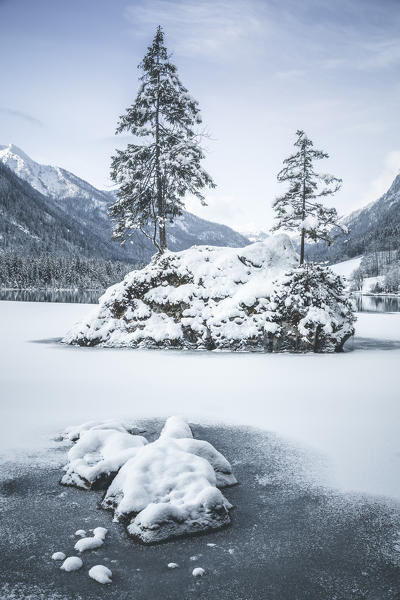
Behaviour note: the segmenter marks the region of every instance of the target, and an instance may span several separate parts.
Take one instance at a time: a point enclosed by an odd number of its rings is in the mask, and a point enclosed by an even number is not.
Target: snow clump
[[[102,527],[98,527],[93,530],[93,537],[85,537],[78,540],[73,548],[81,553],[85,551],[96,549],[101,547],[104,543],[105,538],[108,531],[107,529]]]
[[[66,555],[62,552],[56,552],[51,556],[52,560],[59,561],[64,561],[66,557]]]
[[[199,577],[204,575],[205,574],[205,570],[203,568],[199,567],[193,569],[192,574],[194,577]]]
[[[78,557],[68,557],[63,563],[60,568],[61,569],[67,572],[71,572],[80,569],[83,565],[83,561]]]
[[[104,584],[108,583],[112,583],[112,571],[108,568],[102,565],[95,565],[90,569],[88,573],[90,577],[99,583]]]

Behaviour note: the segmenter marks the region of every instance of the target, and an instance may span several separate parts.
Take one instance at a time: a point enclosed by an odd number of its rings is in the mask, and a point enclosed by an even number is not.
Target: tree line
[[[119,261],[71,256],[58,256],[50,254],[45,254],[34,256],[28,256],[17,252],[7,251],[0,255],[0,280],[2,288],[18,288],[22,289],[39,288],[60,288],[69,289],[73,288],[94,289],[103,289],[122,280],[127,273],[138,266]]]

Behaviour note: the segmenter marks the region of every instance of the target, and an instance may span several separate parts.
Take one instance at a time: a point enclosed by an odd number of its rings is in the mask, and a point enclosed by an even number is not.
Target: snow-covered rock
[[[85,430],[68,453],[69,462],[62,483],[90,489],[97,477],[106,473],[111,474],[111,481],[103,499],[102,508],[114,510],[114,520],[123,519],[127,524],[128,533],[146,543],[155,542],[186,534],[215,529],[230,523],[229,510],[232,506],[218,488],[236,484],[231,466],[225,457],[206,441],[194,439],[189,425],[180,417],[170,417],[166,422],[158,439],[149,444],[143,437],[119,431],[95,429]],[[107,531],[103,528],[95,528],[92,537],[79,538],[74,547],[80,552],[101,547]]]
[[[99,583],[104,584],[112,582],[112,571],[108,568],[102,565],[95,565],[90,569],[88,573],[90,577]]]
[[[122,467],[108,489],[102,504],[106,508],[112,508],[116,519],[133,516],[127,528],[129,534],[147,543],[158,541],[181,535],[218,528],[230,522],[229,511],[231,505],[218,488],[216,474],[211,464],[205,459],[182,448],[179,440],[171,438],[161,438],[144,447]]]
[[[60,569],[66,571],[66,572],[70,572],[78,570],[83,566],[83,561],[78,557],[73,556],[65,559],[65,560],[61,566]]]
[[[199,567],[193,569],[192,574],[194,577],[200,577],[204,575],[205,574],[205,570],[203,568]]]
[[[169,563],[168,563],[167,567],[170,569],[174,569],[179,568],[179,565],[177,563],[171,562]]]
[[[298,259],[288,235],[281,234],[268,238],[265,242],[252,244],[243,249],[204,247],[195,247],[179,253],[168,252],[156,258],[146,268],[129,273],[121,284],[112,285],[100,299],[100,304],[85,321],[77,324],[64,338],[63,342],[85,346],[149,347],[247,351],[333,352],[342,348],[345,341],[354,332],[352,311],[340,277],[327,268],[317,264],[297,266]],[[280,306],[282,297],[285,303]]]
[[[129,273],[122,282],[109,288],[100,300],[100,304],[85,321],[76,325],[64,338],[63,342],[85,346],[101,345],[110,346],[221,349],[244,350],[248,349],[263,350],[265,334],[265,315],[269,305],[268,298],[274,287],[273,281],[286,270],[295,266],[298,260],[289,237],[283,233],[267,239],[264,243],[256,243],[240,249],[199,246],[177,253],[169,252],[155,258],[146,268]]]
[[[66,472],[60,482],[65,485],[71,485],[87,489],[94,486],[101,487],[108,483],[110,476],[116,473],[123,464],[137,452],[139,448],[146,444],[147,440],[143,436],[129,434],[126,430],[104,429],[97,425],[91,429],[86,429],[80,432],[80,436],[77,442],[68,452],[68,463],[65,468]]]

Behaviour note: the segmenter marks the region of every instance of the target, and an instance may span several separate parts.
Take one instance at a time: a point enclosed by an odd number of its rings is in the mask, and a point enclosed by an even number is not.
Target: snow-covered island
[[[114,521],[123,520],[130,535],[145,543],[153,543],[181,536],[218,529],[230,523],[229,510],[233,507],[219,489],[237,483],[230,464],[225,457],[206,441],[194,439],[189,425],[180,417],[170,417],[166,422],[158,439],[150,443],[145,437],[135,434],[130,426],[115,422],[88,423],[65,430],[64,437],[74,442],[68,453],[68,463],[60,483],[85,489],[106,489],[101,506],[114,512]],[[80,552],[102,546],[107,529],[96,528],[93,537],[79,539],[74,548]]]
[[[298,257],[287,234],[279,234],[240,249],[205,246],[197,246],[181,252],[166,252],[155,257],[146,268],[130,272],[122,282],[109,288],[100,299],[99,304],[85,320],[75,325],[63,339],[64,343],[86,346],[164,348],[275,352],[280,351],[309,352],[332,352],[341,350],[345,342],[354,332],[354,319],[352,306],[345,292],[341,279],[326,267],[311,264],[298,267]]]

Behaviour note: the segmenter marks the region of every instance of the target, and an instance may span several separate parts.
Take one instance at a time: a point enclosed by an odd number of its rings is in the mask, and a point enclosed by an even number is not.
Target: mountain
[[[367,255],[374,252],[394,252],[400,253],[400,173],[394,180],[388,191],[374,202],[344,218],[342,222],[347,226],[349,234],[340,234],[329,248],[324,242],[308,246],[307,255],[309,259],[327,260],[334,263],[362,255]]]
[[[154,248],[149,240],[138,231],[133,240],[123,246],[111,241],[112,224],[107,214],[109,205],[114,201],[114,192],[97,189],[85,181],[66,170],[59,167],[39,164],[13,144],[6,146],[0,146],[0,161],[10,169],[45,199],[46,207],[56,210],[58,215],[62,215],[88,236],[97,240],[99,245],[108,257],[133,262],[147,262],[154,253]],[[183,250],[193,245],[208,245],[242,247],[249,243],[248,239],[226,226],[205,220],[185,211],[173,224],[168,226],[167,235],[168,247],[175,251]],[[95,246],[93,250],[97,257]]]
[[[100,258],[119,258],[118,247],[113,245],[110,241],[106,243],[90,229],[63,211],[29,184],[18,177],[6,166],[0,162],[0,251],[10,250],[20,252],[26,255],[36,255],[40,253],[49,253],[57,255],[80,255],[85,257],[96,256]]]
[[[247,230],[242,230],[240,231],[241,235],[248,239],[251,243],[262,242],[264,242],[271,235],[268,231],[261,229],[245,229]]]

